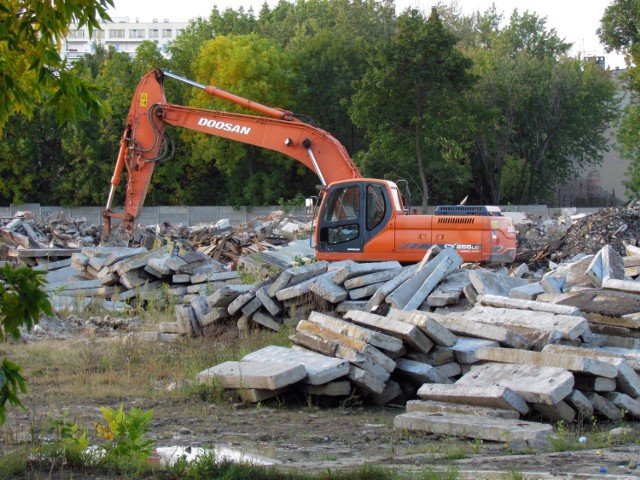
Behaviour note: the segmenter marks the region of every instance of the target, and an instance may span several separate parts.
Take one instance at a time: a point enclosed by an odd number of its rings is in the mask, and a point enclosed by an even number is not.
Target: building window
[[[163,29],[162,32],[162,37],[165,38],[171,38],[172,36],[172,30],[170,29]]]
[[[124,38],[125,36],[125,30],[123,29],[110,29],[109,32],[109,38]]]
[[[149,38],[158,38],[159,36],[159,30],[157,29],[150,29],[149,32]]]
[[[69,34],[69,38],[72,39],[81,39],[85,38],[85,31],[82,29],[71,29]]]
[[[94,30],[92,36],[93,39],[97,39],[98,40],[103,39],[105,38],[105,34],[104,30]]]
[[[131,29],[129,32],[129,38],[144,38],[144,33],[145,33],[143,29]]]
[[[178,36],[182,33],[183,29],[176,29],[176,36]]]

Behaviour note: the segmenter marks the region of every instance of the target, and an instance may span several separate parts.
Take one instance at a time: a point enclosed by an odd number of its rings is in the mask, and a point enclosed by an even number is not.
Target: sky
[[[624,68],[624,61],[620,55],[606,53],[595,33],[605,9],[614,0],[458,0],[458,4],[464,13],[471,13],[478,10],[484,11],[494,3],[499,13],[503,13],[507,19],[513,10],[534,12],[541,17],[546,17],[548,28],[554,28],[560,37],[573,44],[572,54],[584,56],[605,56],[606,66],[610,68]],[[236,9],[240,6],[258,11],[265,0],[114,0],[115,8],[109,11],[112,17],[129,17],[131,22],[137,18],[142,22],[155,20],[186,21],[199,16],[207,17],[215,5],[221,11],[229,7]],[[428,13],[437,0],[395,0],[398,13],[409,7],[418,9]],[[278,0],[266,0],[270,6],[276,5]]]

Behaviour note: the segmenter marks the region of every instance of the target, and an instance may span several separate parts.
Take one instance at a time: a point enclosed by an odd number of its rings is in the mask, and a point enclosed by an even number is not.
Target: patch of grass
[[[430,467],[413,477],[417,480],[458,480],[462,478],[460,474],[457,470],[453,469],[449,469],[444,471],[435,470]]]
[[[213,338],[183,338],[176,342],[159,344],[131,334],[106,339],[90,338],[86,340],[62,341],[51,340],[28,344],[3,345],[5,351],[22,366],[28,387],[27,399],[36,396],[42,404],[48,404],[50,399],[55,399],[54,403],[112,398],[128,398],[133,391],[151,401],[189,397],[193,392],[196,373],[229,360],[238,360],[247,354],[269,345],[289,346],[290,329],[284,325],[278,332],[254,329],[243,337],[224,342],[217,341]],[[195,393],[203,394],[200,387]],[[212,397],[216,397],[214,385]]]
[[[0,456],[0,478],[5,479],[11,478],[27,470],[27,462],[30,453],[29,448],[22,447]]]

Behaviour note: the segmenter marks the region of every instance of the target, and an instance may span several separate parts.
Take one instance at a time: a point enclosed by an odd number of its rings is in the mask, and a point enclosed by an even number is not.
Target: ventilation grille
[[[437,224],[471,224],[475,223],[475,217],[441,217],[437,219]]]

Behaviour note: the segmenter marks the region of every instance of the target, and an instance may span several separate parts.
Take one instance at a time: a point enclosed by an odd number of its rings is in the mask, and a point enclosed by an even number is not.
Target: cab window
[[[386,205],[381,185],[367,185],[367,218],[366,226],[367,230],[371,230],[378,226],[385,216]]]
[[[327,202],[327,207],[324,214],[324,221],[331,221],[357,220],[359,216],[359,186],[347,186],[349,187],[339,188],[330,193],[330,197]]]

